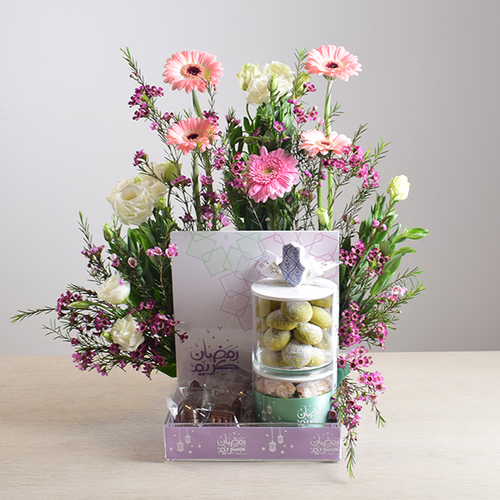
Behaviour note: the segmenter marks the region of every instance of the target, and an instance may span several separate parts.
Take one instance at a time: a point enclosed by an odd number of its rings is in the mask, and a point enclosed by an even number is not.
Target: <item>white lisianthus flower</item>
[[[128,297],[130,293],[130,284],[126,282],[121,278],[115,275],[112,275],[102,284],[97,292],[97,295],[99,299],[110,303],[115,305],[122,304]]]
[[[133,224],[138,225],[148,220],[152,213],[155,203],[155,201],[146,187],[143,182],[136,182],[133,180],[125,179],[117,184],[113,189],[107,199],[112,206],[115,213],[120,221],[124,224],[129,225]]]
[[[409,194],[410,184],[406,175],[401,175],[396,177],[392,178],[387,189],[387,192],[390,196],[393,201],[401,201],[406,200]]]
[[[262,74],[257,77],[252,79],[249,84],[247,90],[247,102],[254,105],[258,106],[263,103],[269,101],[270,95],[268,86],[269,80],[269,75]]]
[[[286,64],[274,61],[270,64],[265,64],[263,73],[271,77],[272,73],[277,76],[278,90],[281,94],[292,90],[293,86],[293,81],[295,76],[293,70]]]
[[[167,187],[165,184],[154,177],[144,174],[139,174],[138,178],[139,180],[138,184],[139,184],[147,190],[151,198],[156,202],[160,197],[164,196],[167,191]]]
[[[273,62],[264,66],[263,73],[251,79],[248,84],[247,89],[247,102],[257,106],[265,102],[268,102],[270,97],[269,86],[269,82],[273,74],[276,75],[274,82],[276,86],[276,91],[278,95],[282,95],[292,90],[293,89],[294,73],[290,67],[283,63],[273,61]]]
[[[151,162],[150,164],[152,168],[152,172],[157,178],[165,183],[167,183],[178,177],[179,173],[176,166],[173,162],[167,162],[163,163],[155,162]],[[180,170],[180,164],[179,167]]]
[[[246,91],[252,79],[257,77],[261,75],[260,69],[259,69],[258,65],[248,63],[243,65],[241,71],[237,75],[240,86],[243,91]]]
[[[145,341],[142,332],[138,331],[135,321],[131,315],[128,315],[123,318],[118,319],[113,326],[110,332],[109,331],[112,342],[118,344],[122,350],[130,352],[134,351]]]

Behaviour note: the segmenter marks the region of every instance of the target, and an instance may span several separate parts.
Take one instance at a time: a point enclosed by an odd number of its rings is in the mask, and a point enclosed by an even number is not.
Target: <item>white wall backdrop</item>
[[[228,1],[112,0],[43,0],[3,0],[0,5],[1,37],[0,64],[1,216],[0,257],[2,290],[0,355],[67,354],[71,348],[44,336],[41,326],[49,320],[42,316],[11,326],[9,319],[17,310],[54,304],[68,282],[83,283],[86,279],[86,261],[80,254],[82,243],[77,224],[80,209],[88,218],[98,243],[102,241],[101,227],[112,215],[106,196],[119,180],[134,175],[133,153],[141,148],[161,160],[162,146],[146,124],[132,121],[127,102],[134,89],[118,47],[129,47],[151,85],[161,85],[164,60],[177,51],[195,49],[215,54],[226,72],[219,87],[218,108],[222,115],[231,105],[242,115],[245,103],[235,75],[244,62],[263,64],[275,60],[294,65],[294,48],[331,44],[342,45],[358,56],[364,68],[360,76],[335,84],[335,98],[341,102],[344,113],[337,121],[334,129],[351,136],[362,122],[370,126],[361,144],[365,149],[383,139],[391,142],[389,157],[379,166],[382,187],[394,176],[405,172],[412,184],[409,199],[398,206],[403,225],[428,227],[430,237],[414,243],[418,253],[405,259],[409,268],[418,265],[426,272],[422,278],[428,290],[404,308],[397,331],[390,334],[386,350],[500,350],[498,311],[500,273],[497,258],[500,241],[498,226],[500,169],[498,165],[500,53],[500,2],[493,1],[437,0],[318,1],[278,0]],[[161,108],[176,110],[191,106],[186,93],[168,91]]]

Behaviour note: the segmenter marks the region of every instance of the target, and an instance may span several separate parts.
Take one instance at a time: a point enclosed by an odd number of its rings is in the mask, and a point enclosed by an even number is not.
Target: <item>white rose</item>
[[[132,224],[139,225],[143,222],[147,221],[151,215],[156,201],[150,195],[143,182],[136,183],[134,180],[125,179],[117,184],[113,189],[107,199],[110,203],[119,220],[124,224],[128,225]]]
[[[130,284],[117,276],[114,275],[110,277],[102,284],[97,292],[97,295],[100,300],[106,301],[110,303],[115,305],[122,304],[128,297],[130,293]]]
[[[406,175],[401,175],[394,178],[392,178],[387,189],[387,193],[388,193],[393,201],[401,201],[406,200],[409,194],[410,184]]]
[[[248,63],[243,65],[241,71],[237,75],[240,86],[243,91],[246,91],[252,79],[257,77],[261,75],[259,67],[255,64],[250,64]]]
[[[136,350],[144,341],[143,333],[138,331],[134,320],[131,315],[128,315],[123,318],[117,320],[111,329],[110,334],[112,341],[120,346],[122,350],[130,352]]]

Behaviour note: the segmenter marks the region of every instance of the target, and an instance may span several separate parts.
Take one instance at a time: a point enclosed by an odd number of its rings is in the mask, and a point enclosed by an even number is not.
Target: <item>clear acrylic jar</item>
[[[265,279],[252,284],[254,337],[253,348],[253,362],[260,372],[271,374],[276,373],[287,374],[315,372],[321,375],[332,371],[333,362],[336,358],[338,347],[338,323],[336,316],[338,299],[336,286],[332,281],[321,279],[315,280],[314,284],[309,284],[293,287],[283,281],[274,279]]]

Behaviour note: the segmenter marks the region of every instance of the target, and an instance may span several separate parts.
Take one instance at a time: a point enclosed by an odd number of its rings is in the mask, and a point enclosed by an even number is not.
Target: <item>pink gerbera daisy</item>
[[[358,71],[361,71],[361,64],[358,63],[358,57],[350,53],[343,47],[338,47],[334,45],[321,46],[317,49],[314,49],[309,52],[305,66],[305,70],[311,73],[323,75],[332,78],[339,78],[347,82],[350,76],[358,75]]]
[[[289,155],[282,149],[274,150],[269,153],[263,145],[260,150],[260,155],[250,155],[248,162],[248,172],[247,176],[248,186],[247,195],[252,198],[255,202],[266,202],[268,198],[275,199],[282,196],[287,192],[291,190],[292,186],[298,182],[299,178],[299,173],[295,167],[298,162],[293,156]]]
[[[322,131],[314,129],[302,133],[301,137],[302,141],[300,148],[306,150],[312,157],[320,153],[325,154],[331,151],[340,155],[342,152],[344,147],[351,144],[351,139],[342,134],[338,134],[337,132],[332,132],[327,138]]]
[[[185,89],[186,93],[196,90],[204,93],[208,85],[217,85],[223,73],[222,65],[217,61],[215,56],[205,52],[193,51],[194,52],[184,51],[173,54],[166,62],[165,69],[163,74],[165,83],[171,83],[173,89]]]
[[[183,154],[187,154],[198,148],[202,152],[209,148],[211,143],[211,139],[216,132],[216,128],[209,120],[196,117],[190,117],[185,120],[181,120],[175,123],[169,128],[166,136],[167,144],[176,146]]]

